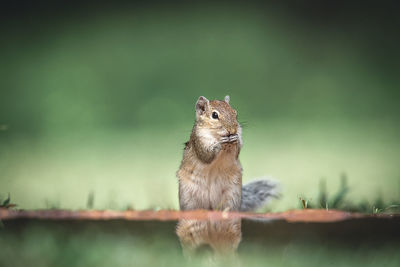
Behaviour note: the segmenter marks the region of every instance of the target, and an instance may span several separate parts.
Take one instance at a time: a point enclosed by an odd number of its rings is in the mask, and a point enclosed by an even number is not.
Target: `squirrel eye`
[[[218,113],[214,111],[212,114],[212,118],[214,119],[218,119],[219,117],[218,118]]]

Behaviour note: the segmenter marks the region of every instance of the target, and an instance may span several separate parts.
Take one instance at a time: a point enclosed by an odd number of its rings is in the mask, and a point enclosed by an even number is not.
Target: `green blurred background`
[[[319,180],[326,179],[328,191],[336,190],[342,173],[346,173],[351,191],[348,196],[353,201],[372,201],[380,196],[389,201],[400,198],[400,154],[399,59],[399,23],[396,6],[337,2],[332,3],[279,1],[279,3],[216,3],[199,2],[194,5],[165,2],[143,4],[123,2],[112,5],[87,2],[29,3],[9,3],[1,10],[0,74],[0,197],[11,193],[11,199],[22,208],[87,208],[88,195],[94,196],[94,209],[119,209],[178,208],[177,181],[175,174],[181,160],[184,142],[188,140],[194,120],[194,105],[200,94],[212,99],[221,99],[228,93],[243,125],[244,146],[241,155],[245,182],[268,174],[283,184],[283,198],[269,206],[275,211],[298,207],[299,196],[313,199],[318,193]]]

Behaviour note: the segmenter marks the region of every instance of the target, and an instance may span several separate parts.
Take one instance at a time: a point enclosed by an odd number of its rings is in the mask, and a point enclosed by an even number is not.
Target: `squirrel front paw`
[[[228,137],[230,136],[225,136],[220,139],[220,143],[223,143],[221,144],[225,143],[229,143],[230,138]]]
[[[231,135],[222,137],[220,140],[220,141],[222,144],[227,143],[232,143],[238,140],[239,138],[237,134],[233,134]]]
[[[238,140],[239,138],[240,137],[236,134],[231,135],[229,136],[230,140],[230,142],[234,142]]]

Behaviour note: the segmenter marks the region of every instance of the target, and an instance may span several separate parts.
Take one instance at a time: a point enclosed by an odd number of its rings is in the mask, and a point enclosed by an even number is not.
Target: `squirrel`
[[[192,210],[196,209],[242,211],[254,211],[262,206],[272,198],[278,197],[277,183],[268,180],[257,180],[242,186],[242,167],[239,158],[240,151],[242,146],[242,129],[237,120],[237,112],[229,103],[231,98],[226,95],[223,101],[215,100],[210,101],[201,95],[196,102],[196,120],[189,141],[185,143],[183,158],[177,174],[179,182],[179,202],[181,210]]]

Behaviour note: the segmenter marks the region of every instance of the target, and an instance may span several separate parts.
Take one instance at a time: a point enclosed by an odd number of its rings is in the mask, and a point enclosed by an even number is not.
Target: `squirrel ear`
[[[196,108],[196,113],[200,115],[204,113],[207,105],[208,105],[209,101],[208,99],[203,96],[200,96],[198,100],[197,99]]]
[[[229,104],[230,98],[229,94],[228,96],[227,94],[224,99],[225,102]]]

